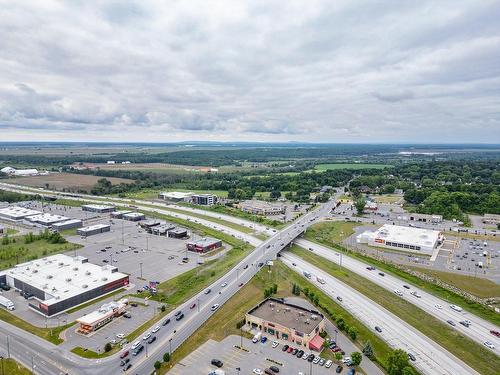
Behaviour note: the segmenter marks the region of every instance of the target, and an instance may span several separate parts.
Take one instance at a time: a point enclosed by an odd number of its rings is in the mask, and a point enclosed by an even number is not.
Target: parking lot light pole
[[[140,278],[142,279],[143,278],[143,274],[142,267],[143,263],[142,262],[138,263],[140,264]]]

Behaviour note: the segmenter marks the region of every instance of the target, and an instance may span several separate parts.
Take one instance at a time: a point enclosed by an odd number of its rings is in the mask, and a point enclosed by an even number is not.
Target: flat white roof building
[[[50,316],[112,291],[128,284],[128,275],[119,272],[116,267],[109,265],[102,266],[90,263],[87,258],[79,256],[73,257],[62,254],[58,254],[17,265],[13,268],[0,272],[0,280],[15,288],[32,294],[34,299],[30,301],[30,307],[46,315]]]
[[[376,231],[366,231],[357,236],[357,242],[367,244],[371,246],[383,247],[391,249],[429,254],[432,254],[437,247],[441,244],[444,238],[440,232],[435,230],[401,226],[385,224]]]
[[[19,220],[29,216],[38,215],[42,213],[40,211],[28,209],[23,207],[15,206],[10,206],[2,209],[0,209],[0,218],[2,218],[8,220]]]
[[[190,192],[163,192],[159,193],[159,195],[160,200],[161,199],[177,202],[189,200],[190,197],[194,195],[194,193]]]
[[[25,219],[29,221],[41,224],[47,226],[49,226],[56,223],[69,220],[69,218],[64,216],[51,214],[47,213],[37,214],[39,215],[29,216],[25,218]]]

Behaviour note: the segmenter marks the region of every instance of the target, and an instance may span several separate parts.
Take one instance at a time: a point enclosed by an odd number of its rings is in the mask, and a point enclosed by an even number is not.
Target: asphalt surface
[[[281,258],[283,262],[293,270],[303,276],[304,270],[313,274],[309,281],[335,300],[338,295],[342,298],[340,305],[368,327],[380,326],[383,331],[378,335],[392,347],[401,349],[413,354],[416,358],[414,364],[423,374],[436,374],[459,375],[477,374],[477,372],[427,337],[396,316],[352,288],[296,256],[286,252]],[[324,284],[317,282],[317,276],[325,280]]]
[[[397,290],[403,293],[402,298],[413,304],[439,320],[445,323],[450,319],[457,324],[452,328],[482,345],[486,340],[491,342],[496,346],[493,350],[497,355],[500,354],[500,339],[490,333],[490,329],[500,331],[500,328],[466,311],[459,312],[450,308],[450,303],[407,283],[396,277],[386,273],[384,277],[379,275],[377,270],[370,271],[366,268],[370,265],[310,241],[300,239],[295,241],[296,244],[306,249],[313,249],[314,253],[339,265],[342,256],[342,267],[343,267],[364,277],[378,285],[392,292]],[[458,322],[468,320],[472,323],[468,328]],[[411,294],[412,290],[422,297],[418,298]],[[403,285],[408,285],[411,289],[404,288]]]

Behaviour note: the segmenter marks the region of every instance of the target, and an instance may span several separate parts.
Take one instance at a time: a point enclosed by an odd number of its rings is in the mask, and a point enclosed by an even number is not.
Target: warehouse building
[[[69,220],[69,218],[64,216],[51,214],[47,213],[44,213],[27,217],[24,219],[30,222],[35,223],[48,227],[54,224],[65,221]]]
[[[321,351],[324,340],[319,335],[325,328],[325,318],[320,312],[285,302],[283,299],[269,298],[260,303],[249,311],[245,317],[245,323],[248,329],[258,330],[266,333],[271,341],[275,338],[291,342],[298,346],[311,349],[312,350]]]
[[[122,299],[116,302],[114,301],[102,305],[99,309],[87,314],[80,318],[76,319],[76,320],[80,325],[77,331],[81,333],[86,335],[97,330],[113,320],[115,318],[125,313],[128,303],[128,299]]]
[[[112,218],[119,219],[123,218],[123,215],[126,214],[132,213],[132,211],[126,210],[120,210],[118,211],[114,211],[110,214]]]
[[[69,220],[53,224],[52,227],[55,230],[59,231],[77,228],[81,228],[83,224],[81,219],[71,219]]]
[[[434,230],[385,224],[376,231],[366,231],[357,236],[357,243],[366,244],[377,247],[429,254],[432,254],[436,248],[442,244],[444,238],[441,232]]]
[[[90,204],[86,204],[88,205],[83,205],[81,206],[83,211],[93,212],[100,213],[109,213],[114,211],[117,209],[113,206],[104,205]]]
[[[403,214],[398,214],[397,216],[397,220],[400,220],[410,222],[434,223],[440,223],[444,220],[443,219],[442,215],[419,214],[417,214],[419,213],[407,213]]]
[[[52,316],[123,287],[129,285],[129,276],[119,272],[116,267],[108,265],[102,266],[89,263],[87,258],[79,256],[73,257],[62,254],[58,254],[17,265],[13,268],[0,272],[0,283],[4,283],[17,290],[30,294],[29,307],[37,312],[46,316]]]
[[[181,238],[185,238],[188,237],[188,233],[186,229],[182,228],[175,228],[168,231],[168,237],[173,238],[177,238],[177,239]]]
[[[159,193],[158,198],[172,203],[185,202],[191,201],[190,200],[194,193],[190,192],[163,192]]]
[[[218,248],[222,247],[222,241],[217,239],[206,237],[208,238],[203,238],[195,241],[191,241],[186,244],[188,250],[191,251],[199,253],[205,253]]]
[[[139,226],[149,233],[152,233],[154,227],[156,227],[162,224],[163,223],[158,220],[154,220],[150,219],[150,220],[141,221],[139,224]]]
[[[212,194],[193,194],[191,198],[191,202],[194,204],[198,205],[209,206],[213,205],[218,202],[217,201],[217,196]]]
[[[125,220],[132,221],[140,221],[145,219],[145,215],[141,213],[137,212],[129,212],[131,213],[127,213],[123,214],[122,218]]]
[[[77,229],[77,234],[83,236],[89,236],[110,231],[110,225],[106,224],[95,224],[97,225],[93,225]]]
[[[0,209],[0,219],[2,219],[12,221],[18,221],[26,217],[41,214],[41,212],[36,210],[28,209],[23,207],[15,206],[11,206]]]
[[[169,231],[175,228],[176,227],[172,224],[170,224],[166,223],[168,224],[163,224],[156,226],[152,227],[152,234],[162,236],[160,235],[166,236]]]
[[[284,205],[275,204],[268,202],[256,200],[248,200],[241,202],[237,205],[239,209],[245,212],[258,215],[267,216],[280,215],[285,214],[286,209]]]

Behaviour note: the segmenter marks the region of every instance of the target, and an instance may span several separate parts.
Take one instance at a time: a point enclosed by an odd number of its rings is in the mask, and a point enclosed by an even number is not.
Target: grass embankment
[[[500,297],[500,285],[488,279],[459,274],[411,266],[409,268],[433,277],[451,285],[453,285],[480,298],[485,298]]]
[[[2,362],[1,368],[3,372],[2,374],[9,375],[30,375],[33,373],[32,372],[11,358],[6,358],[1,360]]]
[[[122,292],[126,289],[124,288],[120,288],[108,294],[102,296],[93,300],[87,302],[81,305],[75,307],[65,312],[70,315],[72,313],[80,310],[91,305],[93,305],[101,301],[113,296]]]
[[[304,236],[307,239],[313,241],[320,241],[329,243],[333,243],[342,241],[353,234],[355,233],[354,228],[361,224],[353,222],[335,221],[330,222],[323,222],[315,224],[308,228]]]
[[[371,342],[378,360],[385,364],[385,358],[391,351],[388,345],[333,301],[313,285],[299,275],[292,271],[281,262],[276,260],[271,273],[266,272],[268,268],[264,268],[245,285],[174,352],[171,362],[163,364],[159,374],[164,374],[174,365],[207,340],[212,339],[219,341],[229,335],[240,335],[240,330],[236,328],[236,324],[244,319],[246,312],[261,301],[264,297],[262,292],[274,284],[278,285],[276,297],[288,297],[292,296],[291,290],[294,283],[300,286],[303,291],[306,287],[320,298],[320,304],[324,305],[329,311],[337,316],[341,316],[349,326],[356,327],[358,331],[357,344],[361,347],[367,341]]]
[[[493,352],[435,318],[418,307],[399,297],[365,278],[340,267],[336,264],[297,246],[294,246],[289,250],[311,264],[321,269],[350,286],[403,320],[465,362],[482,374],[496,374],[496,370],[500,365],[499,359]]]
[[[0,269],[10,268],[17,264],[37,259],[46,256],[73,250],[83,247],[81,245],[68,242],[62,243],[51,243],[48,239],[42,238],[38,238],[35,234],[36,239],[31,242],[27,240],[27,236],[5,237],[0,241]]]
[[[35,326],[27,322],[3,309],[0,309],[0,319],[7,323],[11,324],[30,333],[40,337],[56,345],[62,344],[63,340],[59,338],[59,334],[66,329],[74,324],[74,322],[69,323],[63,326],[50,328],[43,328]]]
[[[493,310],[481,304],[469,300],[453,292],[432,283],[423,280],[395,266],[356,252],[350,250],[336,241],[332,241],[324,238],[311,236],[310,228],[304,237],[312,241],[328,247],[332,247],[337,251],[343,252],[349,256],[374,266],[391,274],[440,298],[451,304],[455,304],[460,306],[466,310],[496,325],[500,325],[500,314],[495,313]],[[332,225],[338,225],[343,222],[330,222],[321,224]],[[354,225],[357,223],[349,223]]]

